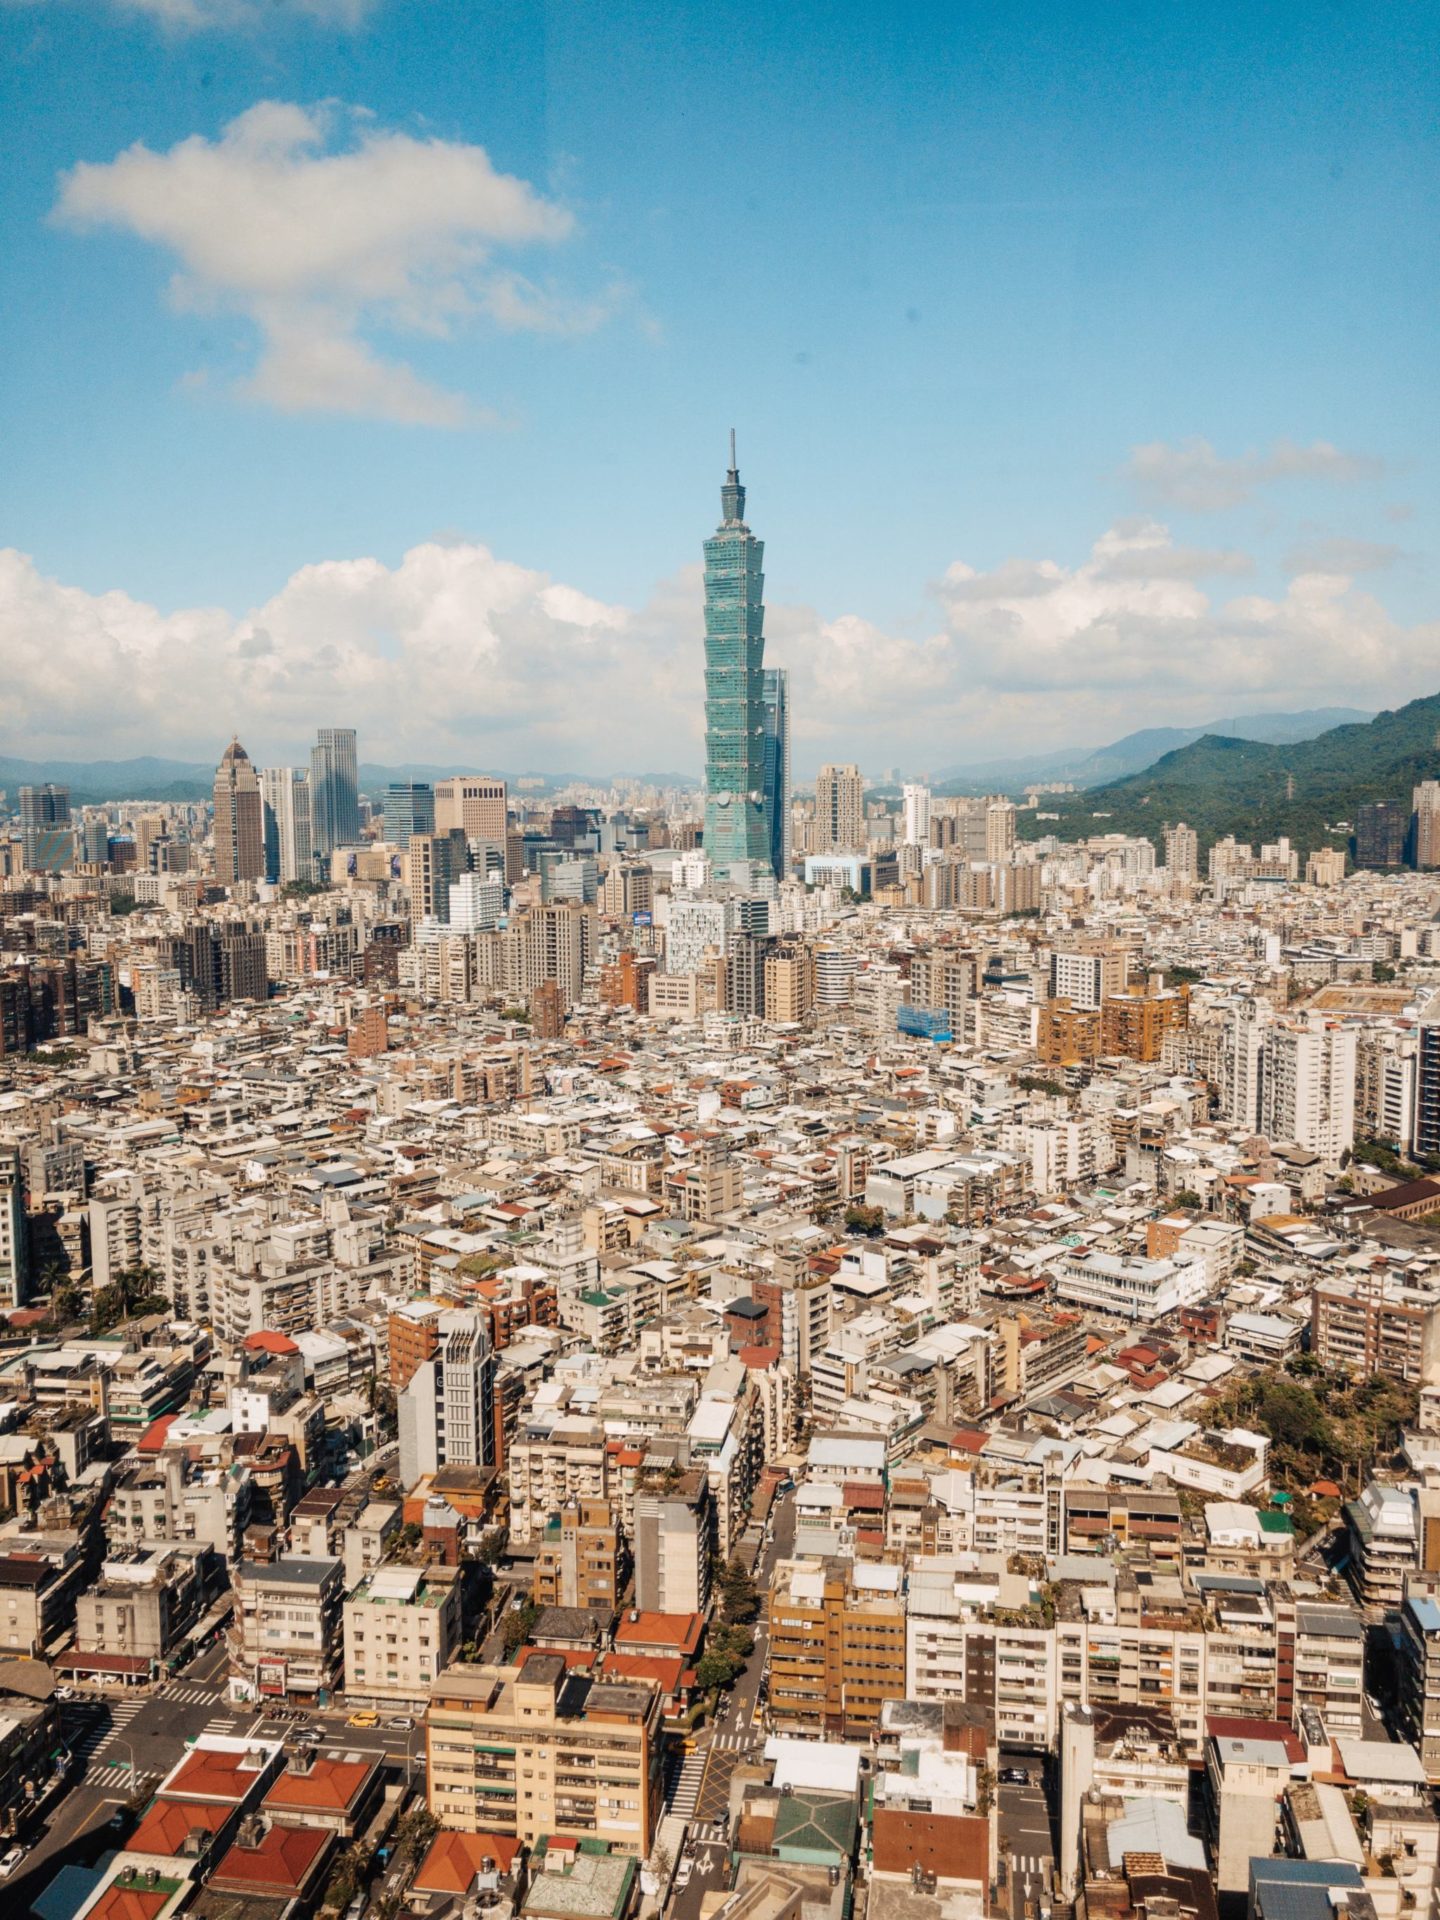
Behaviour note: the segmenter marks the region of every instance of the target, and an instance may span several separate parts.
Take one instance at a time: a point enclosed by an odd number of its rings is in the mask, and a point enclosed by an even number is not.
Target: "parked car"
[[[379,1715],[372,1711],[362,1711],[350,1715],[346,1724],[354,1728],[373,1729],[380,1725]]]
[[[393,1716],[385,1720],[384,1725],[387,1730],[406,1731],[413,1729],[415,1723],[412,1717],[406,1716]]]
[[[9,1849],[0,1859],[0,1880],[7,1879],[15,1872],[26,1856],[27,1850],[22,1844]]]
[[[1029,1786],[1030,1782],[1030,1776],[1027,1770],[1011,1767],[999,1769],[998,1779],[1001,1784]]]

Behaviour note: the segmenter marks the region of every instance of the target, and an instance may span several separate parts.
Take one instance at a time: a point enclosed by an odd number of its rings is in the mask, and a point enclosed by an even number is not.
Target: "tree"
[[[696,1668],[696,1680],[704,1691],[717,1691],[731,1685],[740,1669],[730,1656],[712,1649],[708,1651],[700,1658]]]
[[[1176,1207],[1199,1211],[1204,1210],[1204,1202],[1200,1195],[1192,1190],[1186,1189],[1173,1196],[1171,1204]]]
[[[868,1206],[858,1203],[852,1203],[845,1209],[844,1224],[847,1231],[873,1238],[882,1234],[884,1230],[884,1209],[878,1206]]]
[[[720,1579],[721,1610],[727,1622],[744,1622],[752,1620],[758,1615],[760,1602],[758,1590],[753,1577],[738,1554],[729,1561]]]
[[[502,1630],[502,1641],[507,1652],[513,1653],[526,1643],[539,1617],[540,1610],[533,1600],[527,1597],[520,1606],[507,1613]]]

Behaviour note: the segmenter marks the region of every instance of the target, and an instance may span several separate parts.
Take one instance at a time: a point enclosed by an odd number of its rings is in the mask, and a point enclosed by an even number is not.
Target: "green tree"
[[[728,1654],[711,1649],[700,1658],[696,1668],[696,1680],[704,1691],[714,1691],[730,1687],[741,1668]]]
[[[527,1598],[519,1608],[513,1609],[506,1614],[502,1631],[502,1641],[507,1652],[513,1653],[526,1644],[539,1617],[540,1610],[531,1599]]]
[[[883,1208],[876,1206],[868,1206],[858,1203],[852,1203],[845,1209],[844,1224],[848,1232],[874,1238],[883,1234],[885,1221]]]
[[[759,1594],[754,1578],[740,1557],[736,1555],[729,1561],[720,1578],[720,1600],[723,1617],[728,1622],[749,1622],[758,1616],[760,1602]]]

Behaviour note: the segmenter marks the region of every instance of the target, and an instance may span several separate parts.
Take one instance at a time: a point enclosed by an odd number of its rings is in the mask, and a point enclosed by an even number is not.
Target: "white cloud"
[[[170,296],[179,308],[239,312],[259,330],[261,356],[245,387],[255,398],[287,411],[337,412],[432,426],[470,425],[492,417],[465,396],[431,385],[403,363],[380,357],[369,336],[379,331],[442,337],[482,314],[506,330],[584,331],[607,317],[616,295],[574,303],[535,287],[494,257],[499,250],[556,245],[573,234],[572,216],[524,180],[497,172],[482,147],[382,130],[357,113],[266,100],[232,121],[215,141],[194,135],[162,153],[136,143],[107,164],[80,163],[62,177],[55,218],[80,229],[119,227],[164,250],[179,263]]]
[[[1194,438],[1176,447],[1160,441],[1133,447],[1127,466],[1128,475],[1142,498],[1198,512],[1222,511],[1243,504],[1265,485],[1288,479],[1317,479],[1342,485],[1381,475],[1382,463],[1371,456],[1347,452],[1321,440],[1304,447],[1283,438],[1265,452],[1251,451],[1233,459],[1221,456],[1207,439]]]
[[[392,567],[370,557],[306,565],[243,618],[205,607],[164,613],[118,591],[96,596],[45,578],[24,554],[0,550],[0,652],[7,662],[5,752],[81,757],[154,751],[206,757],[234,730],[264,758],[298,753],[325,719],[357,725],[366,759],[574,769],[699,769],[702,756],[702,588],[698,563],[659,583],[642,607],[618,606],[461,539],[417,545]],[[1207,554],[1198,568],[1158,522],[1129,522],[1104,534],[1079,566],[1014,560],[985,573],[955,562],[935,588],[942,617],[911,633],[783,602],[767,609],[768,659],[790,667],[798,756],[803,767],[831,757],[924,768],[1085,741],[1098,744],[1150,723],[1196,724],[1249,708],[1398,701],[1437,689],[1440,623],[1405,628],[1347,578],[1325,570],[1299,575],[1280,596],[1211,597],[1192,576],[1234,571]]]
[[[1310,574],[1317,573],[1346,576],[1383,571],[1401,557],[1401,550],[1394,545],[1344,536],[1317,536],[1294,545],[1283,557],[1283,567],[1290,574]]]

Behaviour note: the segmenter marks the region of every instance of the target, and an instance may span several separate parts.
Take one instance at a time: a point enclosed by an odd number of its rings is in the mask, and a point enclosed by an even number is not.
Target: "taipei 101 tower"
[[[745,491],[739,480],[732,429],[729,471],[722,489],[722,522],[704,545],[706,776],[704,850],[718,875],[745,861],[770,870],[773,855],[767,805],[763,650],[763,545],[744,523]]]

